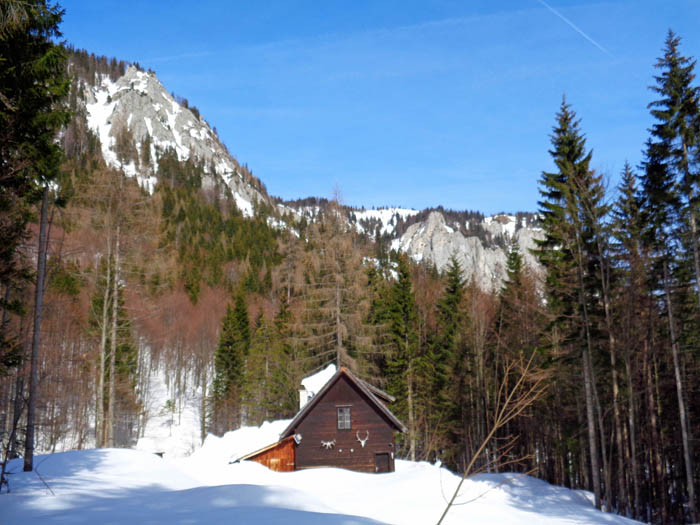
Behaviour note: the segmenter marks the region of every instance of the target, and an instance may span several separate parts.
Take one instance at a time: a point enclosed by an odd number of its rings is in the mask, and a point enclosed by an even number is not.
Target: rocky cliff
[[[137,178],[143,187],[151,192],[156,182],[157,159],[161,153],[168,149],[174,150],[180,160],[195,159],[206,164],[209,178],[203,181],[203,185],[213,185],[219,180],[227,184],[236,200],[237,205],[244,215],[252,216],[254,202],[270,202],[263,189],[255,187],[255,181],[246,178],[238,163],[232,157],[203,118],[190,109],[178,103],[159,81],[154,73],[142,71],[131,65],[124,74],[113,83],[106,74],[94,88],[86,83],[83,87],[84,103],[89,127],[100,139],[103,155],[107,164]]]

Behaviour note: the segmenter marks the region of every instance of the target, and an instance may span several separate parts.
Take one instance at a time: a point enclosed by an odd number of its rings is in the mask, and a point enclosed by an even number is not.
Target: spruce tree
[[[464,283],[461,266],[455,256],[452,256],[444,276],[445,286],[443,294],[436,306],[437,330],[430,352],[429,365],[431,400],[431,412],[430,417],[433,428],[439,438],[446,441],[446,454],[444,458],[451,466],[456,466],[461,445],[458,441],[462,427],[460,401],[463,394],[463,384],[467,371],[462,368],[464,361],[461,335],[463,319],[462,301],[464,294]]]
[[[680,55],[678,48],[680,39],[670,30],[665,41],[664,53],[655,66],[662,71],[652,89],[662,97],[648,106],[656,121],[650,130],[651,135],[646,144],[642,178],[643,210],[646,226],[644,238],[652,259],[651,285],[653,292],[664,298],[665,314],[674,372],[686,481],[688,507],[691,520],[697,521],[697,505],[695,493],[690,415],[685,399],[683,376],[684,365],[680,347],[683,337],[682,328],[684,323],[679,314],[676,291],[688,284],[687,274],[683,277],[682,270],[688,259],[693,261],[696,292],[700,275],[700,262],[698,258],[696,215],[698,180],[695,166],[698,137],[698,90],[690,85],[694,78],[693,69],[696,62]],[[683,238],[691,247],[683,251]]]
[[[387,370],[388,391],[398,399],[394,409],[398,417],[408,421],[408,436],[409,458],[415,462],[416,454],[416,422],[418,383],[418,376],[420,368],[418,350],[417,321],[417,313],[414,294],[410,276],[410,270],[406,256],[400,256],[397,269],[398,277],[391,290],[387,312],[391,345]]]
[[[592,152],[586,150],[585,138],[579,127],[579,121],[571,107],[563,97],[551,138],[553,148],[549,152],[558,171],[542,173],[539,192],[543,199],[539,203],[544,239],[536,241],[537,247],[535,253],[546,271],[546,288],[548,303],[552,316],[552,330],[557,334],[553,339],[561,341],[575,352],[581,352],[588,433],[588,444],[591,467],[591,475],[596,507],[601,507],[601,489],[599,459],[594,402],[595,381],[592,363],[592,327],[589,277],[592,272],[588,269],[591,235],[590,226],[586,232],[586,220],[585,199],[597,199],[595,190],[590,189],[597,184],[590,168]]]
[[[523,260],[516,241],[513,239],[506,260],[506,279],[500,291],[500,307],[499,316],[500,324],[498,333],[503,342],[508,339],[506,347],[508,351],[524,351],[522,342],[531,334],[523,333],[522,326],[518,325],[523,316],[521,311],[525,299],[524,295],[523,272]],[[518,334],[517,341],[511,341],[508,336]],[[510,348],[514,344],[519,348]]]
[[[250,330],[247,310],[244,295],[240,291],[235,298],[235,306],[228,305],[226,313],[223,319],[219,342],[215,356],[215,375],[213,387],[214,405],[214,421],[215,431],[222,432],[236,428],[241,422],[241,395],[243,391],[245,372],[245,361],[249,351],[250,343]]]
[[[1,2],[0,7],[0,161],[0,211],[2,215],[0,251],[0,283],[5,286],[28,277],[15,251],[26,234],[26,225],[31,216],[31,206],[42,198],[40,188],[56,178],[62,157],[62,151],[56,141],[58,130],[68,122],[69,113],[57,103],[68,94],[69,85],[65,69],[66,54],[63,47],[54,43],[61,35],[58,28],[64,12],[57,6],[51,6],[42,0],[29,0],[22,2]]]
[[[669,29],[665,42],[664,52],[655,65],[661,72],[655,78],[656,84],[650,87],[660,98],[651,102],[648,107],[656,123],[650,128],[653,144],[661,146],[655,153],[663,156],[663,164],[668,171],[669,183],[675,185],[674,192],[679,201],[676,205],[683,219],[688,225],[689,252],[692,258],[695,277],[695,289],[700,299],[700,255],[698,251],[698,230],[697,225],[698,205],[700,197],[700,171],[697,166],[700,159],[700,89],[692,84],[695,78],[694,68],[696,64],[696,60],[682,56],[679,49],[681,39]]]

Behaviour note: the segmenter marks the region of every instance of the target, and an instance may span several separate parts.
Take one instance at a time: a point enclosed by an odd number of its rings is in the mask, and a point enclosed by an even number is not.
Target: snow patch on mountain
[[[213,177],[218,176],[228,185],[235,197],[238,208],[248,217],[252,216],[255,201],[267,201],[266,197],[248,183],[239,171],[236,163],[204,120],[195,116],[191,110],[180,105],[162,85],[153,73],[141,71],[132,66],[114,83],[105,75],[94,89],[87,86],[85,103],[88,125],[99,137],[105,162],[111,167],[123,170],[127,176],[136,177],[141,186],[152,192],[157,181],[158,155],[167,149],[174,149],[179,160],[196,160],[203,162]],[[125,130],[129,133],[139,154],[139,159],[150,158],[150,166],[142,163],[120,162],[116,150],[116,136]],[[150,140],[150,150],[145,156],[141,146],[148,136]],[[214,182],[204,181],[205,185],[212,186]]]
[[[355,225],[356,229],[361,233],[365,233],[374,234],[374,231],[366,232],[362,223],[369,221],[378,221],[381,225],[380,232],[382,235],[387,234],[393,234],[398,218],[406,219],[408,217],[418,214],[419,210],[392,207],[394,208],[384,208],[368,210],[351,210],[351,217],[354,216],[356,220]]]

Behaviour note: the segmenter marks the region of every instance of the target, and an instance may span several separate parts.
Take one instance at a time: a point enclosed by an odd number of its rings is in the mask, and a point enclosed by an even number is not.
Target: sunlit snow
[[[21,459],[9,462],[10,494],[0,494],[0,521],[3,525],[36,524],[179,524],[240,523],[300,525],[305,524],[329,525],[382,523],[413,524],[436,523],[460,478],[439,465],[397,460],[395,473],[379,474],[358,473],[334,468],[319,468],[287,473],[275,473],[256,463],[234,461],[277,440],[291,420],[268,421],[259,427],[244,427],[220,437],[209,435],[199,447],[200,403],[196,390],[186,398],[180,418],[169,412],[166,401],[174,399],[163,368],[154,367],[148,387],[150,403],[145,408],[150,415],[145,438],[139,441],[140,450],[96,449],[35,456],[35,472],[23,472]],[[522,474],[480,474],[465,482],[445,524],[481,523],[562,525],[567,524],[631,524],[636,522],[594,509],[590,493],[558,487]],[[336,370],[332,365],[305,379],[303,387],[317,393]],[[163,459],[151,452],[165,452]]]

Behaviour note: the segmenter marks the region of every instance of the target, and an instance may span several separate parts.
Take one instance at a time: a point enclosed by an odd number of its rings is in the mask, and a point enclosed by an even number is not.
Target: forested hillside
[[[442,272],[429,261],[417,261],[394,249],[382,225],[337,202],[314,199],[287,204],[268,197],[264,185],[232,157],[233,172],[195,155],[193,143],[169,146],[147,134],[136,140],[130,118],[101,137],[89,124],[89,88],[121,79],[132,64],[49,43],[51,33],[27,36],[23,23],[48,24],[58,15],[49,9],[15,22],[6,16],[0,36],[0,57],[10,65],[53,58],[43,78],[26,80],[17,68],[3,66],[0,76],[0,140],[2,195],[2,347],[0,351],[0,441],[4,460],[33,452],[134,445],[155,411],[180,411],[185,399],[198,399],[202,437],[295,414],[299,379],[335,361],[398,398],[392,409],[410,430],[398,438],[397,457],[441,461],[454,471],[526,471],[555,484],[593,490],[598,507],[654,523],[697,522],[700,401],[700,255],[697,226],[700,188],[700,100],[692,59],[683,56],[679,37],[670,32],[653,76],[652,126],[641,167],[626,166],[618,188],[606,190],[602,174],[591,169],[591,152],[572,104],[562,99],[550,136],[554,170],[532,175],[542,194],[537,214],[517,214],[516,225],[541,228],[533,253],[540,266],[526,265],[513,233],[495,235],[485,230],[481,213],[438,210],[461,232],[507,250],[506,280],[496,286],[465,277],[456,256]],[[47,82],[53,78],[45,104],[33,108],[16,82]],[[152,407],[147,386],[154,376],[165,377],[172,398],[165,407]],[[34,129],[25,129],[17,112],[26,106],[53,133],[58,145]],[[394,236],[426,219],[432,210],[392,217]],[[177,114],[206,129],[199,111],[181,98]],[[248,211],[241,209],[242,195],[259,195]],[[45,149],[17,148],[18,138]],[[105,158],[105,146],[115,153],[115,163]],[[56,166],[45,166],[49,153]]]

